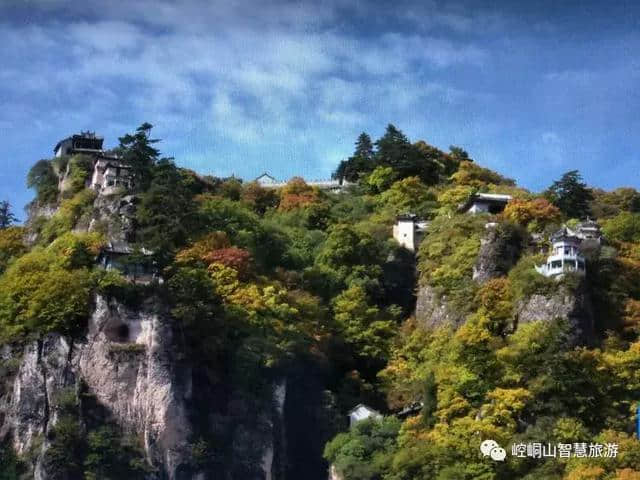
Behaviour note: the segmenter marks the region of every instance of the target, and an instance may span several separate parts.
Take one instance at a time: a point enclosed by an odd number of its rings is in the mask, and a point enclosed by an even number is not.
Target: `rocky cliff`
[[[18,454],[23,455],[37,445],[37,440],[43,440],[36,457],[35,478],[48,478],[43,459],[48,446],[48,436],[56,422],[55,398],[64,390],[70,388],[77,390],[81,381],[96,399],[125,430],[141,437],[148,463],[169,479],[185,478],[180,472],[190,471],[188,445],[190,430],[185,404],[191,393],[189,370],[180,366],[170,325],[164,312],[154,312],[150,302],[138,312],[130,311],[120,304],[97,296],[94,314],[90,317],[87,336],[74,342],[57,334],[50,334],[25,346],[5,414],[4,433],[11,434],[13,445]]]
[[[572,335],[571,341],[575,343],[590,343],[594,336],[594,318],[592,301],[589,293],[588,279],[575,277],[575,281],[556,280],[544,293],[529,293],[515,301],[512,321],[514,326],[529,322],[563,320],[568,322],[571,327]],[[488,223],[480,240],[480,246],[468,281],[473,280],[476,290],[489,280],[500,277],[506,277],[526,251],[527,243],[527,234],[519,228],[506,224]],[[460,309],[460,302],[455,306],[442,291],[428,284],[418,286],[415,316],[421,326],[428,328],[446,324],[458,326],[464,321],[466,313]],[[473,294],[468,299],[469,305],[473,300]]]
[[[4,352],[5,360],[13,359],[18,366],[10,388],[1,399],[0,407],[3,420],[0,432],[3,438],[9,438],[17,454],[33,458],[33,479],[55,478],[47,469],[47,454],[59,414],[57,398],[66,391],[73,390],[79,402],[89,394],[105,413],[108,420],[115,422],[128,434],[140,440],[149,472],[148,478],[173,480],[218,478],[212,470],[199,466],[193,455],[194,433],[193,422],[196,418],[211,422],[221,430],[220,425],[230,426],[230,457],[254,459],[254,465],[248,469],[231,461],[221,469],[227,472],[223,478],[243,478],[261,480],[275,480],[284,478],[284,406],[286,395],[286,382],[282,379],[274,383],[273,407],[261,412],[251,412],[261,419],[250,427],[238,420],[236,416],[248,416],[246,400],[234,393],[222,413],[215,407],[216,399],[209,398],[210,411],[195,411],[196,405],[206,401],[207,390],[193,384],[193,369],[198,367],[185,361],[170,318],[162,308],[160,299],[150,298],[138,309],[133,310],[116,301],[97,296],[86,336],[73,341],[58,334],[49,334],[40,340],[29,343],[21,350]],[[231,474],[234,470],[244,472],[239,476]]]

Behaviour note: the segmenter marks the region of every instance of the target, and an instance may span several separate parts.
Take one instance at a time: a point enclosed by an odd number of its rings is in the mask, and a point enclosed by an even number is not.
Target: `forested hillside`
[[[640,389],[640,193],[628,187],[607,192],[586,186],[577,171],[568,172],[542,193],[531,193],[499,174],[478,165],[463,149],[453,146],[446,153],[422,141],[412,142],[392,124],[376,142],[364,133],[357,139],[354,154],[337,166],[334,177],[349,184],[338,193],[329,193],[293,177],[284,188],[270,189],[253,182],[199,175],[162,156],[148,123],[123,138],[111,153],[131,168],[135,185],[104,196],[89,188],[93,159],[81,154],[38,161],[26,179],[36,194],[25,226],[15,226],[8,212],[0,232],[0,340],[3,344],[0,401],[3,440],[0,479],[32,478],[34,469],[53,479],[159,478],[326,479],[330,464],[334,475],[342,480],[481,479],[640,479],[640,442],[633,436]],[[170,357],[184,386],[185,421],[190,425],[175,464],[151,455],[148,438],[113,412],[78,369],[55,398],[45,390],[45,427],[26,436],[16,426],[28,416],[15,416],[16,386],[25,375],[23,357],[33,343],[40,359],[52,334],[66,339],[69,359],[76,344],[85,345],[91,322],[106,304],[121,313],[165,316],[171,337]],[[602,226],[603,242],[585,252],[587,274],[547,278],[533,268],[546,260],[550,235],[564,225],[573,226],[589,216]],[[529,442],[618,444],[616,457],[517,458],[510,445]],[[429,222],[417,253],[401,248],[391,234],[397,215],[412,213]],[[513,198],[499,215],[463,213],[459,207],[477,192],[508,194]],[[112,338],[108,348],[114,364],[133,365],[142,346]],[[346,413],[360,402],[380,411],[384,418],[364,420],[349,429]],[[102,269],[99,259],[119,242],[128,244],[120,268]],[[508,450],[504,463],[485,458],[478,446],[489,437]],[[436,303],[448,315],[416,315],[417,303]],[[266,468],[261,436],[266,432],[273,441]],[[277,407],[278,389],[285,384],[287,397]],[[138,270],[152,279],[137,282]],[[477,276],[489,263],[491,274]]]

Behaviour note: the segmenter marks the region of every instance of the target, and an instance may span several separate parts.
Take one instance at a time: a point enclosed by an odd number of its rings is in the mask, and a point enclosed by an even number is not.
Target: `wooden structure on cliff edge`
[[[94,158],[93,170],[89,187],[102,195],[109,195],[115,193],[120,189],[129,190],[133,188],[134,182],[131,167],[125,163],[115,155],[106,153],[103,148],[104,138],[95,134],[95,132],[86,131],[68,137],[58,142],[53,149],[56,157],[78,154],[84,154]]]

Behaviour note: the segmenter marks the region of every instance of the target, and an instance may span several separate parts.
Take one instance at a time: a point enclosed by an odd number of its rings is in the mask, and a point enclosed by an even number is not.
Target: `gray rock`
[[[447,304],[447,297],[438,293],[436,289],[428,285],[423,285],[418,288],[416,303],[416,310],[415,315],[416,319],[421,326],[425,328],[433,328],[445,324],[458,325],[462,320],[461,315],[452,310]]]
[[[498,224],[488,224],[485,235],[481,240],[481,245],[478,257],[473,269],[473,279],[479,283],[483,283],[493,278],[505,275],[509,270],[518,260],[521,254],[523,239],[521,232],[514,228]]]
[[[46,439],[46,435],[57,420],[55,410],[51,407],[57,394],[82,379],[88,389],[126,431],[140,435],[143,439],[145,452],[149,463],[161,472],[161,477],[171,480],[179,478],[177,472],[189,465],[191,427],[187,414],[186,402],[190,393],[190,372],[178,368],[179,363],[175,358],[176,349],[169,319],[163,312],[155,313],[148,305],[139,312],[130,311],[116,302],[109,302],[98,295],[95,310],[90,319],[88,334],[81,342],[71,345],[62,335],[48,334],[43,340],[30,343],[25,347],[21,363],[13,383],[13,392],[2,430],[5,436],[10,431],[14,449],[21,456],[37,444],[36,438]],[[42,455],[48,445],[44,440],[33,477],[47,479],[42,462]]]
[[[552,321],[560,319],[568,322],[571,327],[571,341],[576,344],[583,343],[590,343],[595,336],[594,325],[593,306],[585,287],[584,281],[574,290],[570,290],[565,286],[559,285],[557,291],[549,295],[534,294],[516,304],[516,321],[518,325],[536,321]]]

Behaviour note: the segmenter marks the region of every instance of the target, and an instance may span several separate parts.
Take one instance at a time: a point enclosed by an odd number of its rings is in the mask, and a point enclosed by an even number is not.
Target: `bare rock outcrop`
[[[62,390],[76,386],[80,380],[125,431],[141,436],[148,463],[158,471],[159,478],[171,479],[199,478],[190,466],[189,438],[191,431],[186,402],[190,394],[189,371],[180,371],[180,363],[175,357],[177,351],[168,317],[147,305],[138,311],[132,311],[117,303],[98,296],[94,312],[90,319],[88,335],[81,341],[73,344],[59,334],[49,334],[39,341],[30,343],[25,347],[19,367],[13,382],[13,389],[1,431],[4,436],[10,434],[16,453],[23,455],[35,447],[40,450],[33,478],[47,479],[47,474],[41,460],[48,445],[47,435],[56,422],[55,411],[52,407],[56,397]],[[193,476],[184,476],[179,472],[194,472]]]
[[[462,321],[462,316],[451,308],[448,304],[446,296],[441,294],[433,287],[429,285],[423,285],[418,288],[417,295],[415,317],[419,324],[426,328],[431,328],[446,324],[457,325]]]
[[[513,267],[520,257],[523,243],[523,233],[517,229],[507,225],[489,223],[486,227],[486,233],[481,240],[481,245],[476,262],[473,269],[473,279],[479,283],[483,283],[491,279],[504,275]]]
[[[560,319],[569,322],[571,334],[571,342],[576,344],[581,343],[590,343],[595,336],[593,306],[583,280],[576,288],[569,288],[563,285],[559,285],[558,289],[551,294],[534,294],[525,299],[520,301],[516,307],[516,316],[517,324],[521,324],[539,321],[552,321]]]

